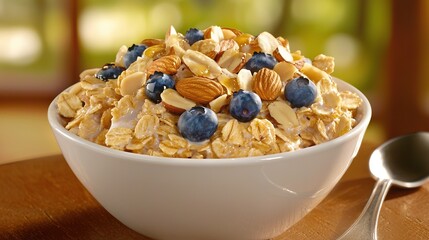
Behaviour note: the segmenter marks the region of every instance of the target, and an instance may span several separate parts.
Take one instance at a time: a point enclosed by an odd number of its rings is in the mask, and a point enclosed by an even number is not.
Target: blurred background
[[[46,113],[49,102],[66,87],[78,81],[78,73],[87,68],[100,67],[105,63],[113,61],[120,46],[139,42],[145,38],[162,38],[170,24],[183,33],[191,27],[204,28],[214,25],[236,28],[255,35],[266,30],[277,36],[283,36],[289,40],[292,51],[301,50],[306,57],[312,58],[320,53],[335,57],[336,65],[334,75],[354,85],[367,95],[373,107],[373,118],[364,140],[378,144],[390,137],[416,131],[429,130],[429,8],[429,1],[421,0],[406,1],[398,0],[263,0],[174,0],[170,1],[128,0],[115,1],[111,0],[0,0],[0,163],[60,153],[47,122]]]

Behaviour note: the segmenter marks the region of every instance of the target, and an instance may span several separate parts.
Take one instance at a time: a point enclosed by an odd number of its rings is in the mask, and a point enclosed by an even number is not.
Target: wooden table
[[[77,180],[61,155],[47,157],[0,165],[0,239],[23,239],[27,240],[38,239],[52,240],[69,239],[149,239],[127,228],[102,208]],[[365,142],[358,155],[341,181],[321,204],[303,219],[275,240],[294,239],[309,239],[313,240],[322,239],[335,239],[345,231],[359,215],[369,196],[375,181],[370,178],[367,168],[367,161],[374,146]],[[381,240],[386,239],[392,240],[399,239],[429,239],[429,182],[419,189],[391,189],[383,206],[379,222],[379,235]]]

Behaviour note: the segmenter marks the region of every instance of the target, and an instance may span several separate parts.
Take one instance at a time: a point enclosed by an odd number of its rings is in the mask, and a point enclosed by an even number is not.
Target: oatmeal
[[[291,52],[287,39],[264,32],[256,36],[235,29],[213,26],[203,30],[190,28],[184,36],[172,27],[168,30],[164,39],[145,39],[140,43],[121,47],[114,61],[99,68],[85,70],[80,75],[80,82],[58,96],[57,104],[59,113],[66,121],[65,128],[83,138],[104,146],[124,151],[147,155],[184,158],[226,158],[256,156],[297,150],[326,142],[347,133],[356,125],[356,112],[362,101],[357,94],[347,91],[339,91],[330,74],[334,71],[334,58],[321,54],[311,59],[307,58],[299,51]]]

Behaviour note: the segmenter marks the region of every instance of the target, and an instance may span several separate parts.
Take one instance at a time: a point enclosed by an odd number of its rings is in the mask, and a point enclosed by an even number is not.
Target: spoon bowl
[[[425,132],[419,132],[417,133],[395,138],[390,140],[383,144],[374,151],[370,158],[369,165],[370,171],[374,178],[379,179],[390,179],[394,185],[406,188],[412,188],[421,186],[425,182],[429,180],[429,133]]]
[[[377,148],[372,154],[369,161],[369,166],[371,174],[377,181],[370,197],[360,216],[353,224],[339,239],[343,240],[348,239],[359,239],[363,240],[368,239],[377,239],[377,230],[378,218],[383,201],[391,185],[407,188],[414,188],[422,185],[429,180],[429,132],[419,132],[395,138],[388,141]]]

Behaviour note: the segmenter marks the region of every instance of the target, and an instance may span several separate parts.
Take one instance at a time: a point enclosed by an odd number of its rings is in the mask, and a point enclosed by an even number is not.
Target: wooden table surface
[[[103,209],[78,181],[61,155],[55,155],[47,157],[0,165],[0,239],[23,239],[27,240],[38,239],[50,240],[69,239],[149,239],[127,228]],[[344,176],[328,197],[303,219],[274,240],[295,239],[309,239],[313,240],[322,239],[335,239],[351,225],[361,212],[371,192],[375,181],[370,178],[367,168],[367,161],[374,146],[364,142],[358,155]],[[429,239],[429,183],[417,189],[391,189],[382,208],[379,223],[379,240],[387,239],[391,240],[400,239]]]

